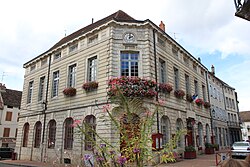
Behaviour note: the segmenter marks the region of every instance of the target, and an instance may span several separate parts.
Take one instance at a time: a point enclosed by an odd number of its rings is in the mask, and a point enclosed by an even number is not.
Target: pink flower
[[[111,105],[109,104],[107,104],[103,106],[103,112],[107,112],[106,111],[111,109]]]
[[[146,117],[147,116],[151,116],[152,114],[152,112],[148,110],[145,112]]]
[[[159,99],[158,101],[160,105],[164,105],[165,103],[166,102],[162,99]]]
[[[74,120],[73,125],[72,123],[72,127],[76,127],[79,126],[80,122],[81,124],[81,120],[76,120],[78,119]]]

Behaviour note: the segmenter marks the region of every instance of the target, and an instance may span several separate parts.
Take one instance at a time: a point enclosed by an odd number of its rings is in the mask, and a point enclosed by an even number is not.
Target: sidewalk
[[[201,154],[203,155],[198,155],[196,159],[184,159],[178,162],[174,163],[164,164],[158,165],[158,167],[216,167],[216,154],[209,154],[211,155]],[[19,166],[30,167],[53,167],[53,165],[51,164],[34,161],[13,160],[3,160],[1,161],[0,162],[0,167],[2,163],[10,164],[14,164]],[[58,164],[57,163],[56,167],[65,167],[68,165],[62,164],[60,165]],[[67,166],[70,167],[70,165]]]

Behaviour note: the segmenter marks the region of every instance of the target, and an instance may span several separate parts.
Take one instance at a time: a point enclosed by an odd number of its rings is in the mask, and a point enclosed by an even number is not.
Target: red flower
[[[70,97],[71,96],[75,96],[76,94],[76,89],[72,87],[67,87],[69,88],[65,88],[63,91],[64,95]]]
[[[181,90],[175,90],[174,95],[178,98],[183,98],[185,94],[185,92],[184,91],[180,89]]]
[[[173,89],[172,85],[171,85],[168,83],[160,83],[159,86],[159,91],[163,92],[164,93],[170,93]]]
[[[94,81],[90,82],[88,82],[83,84],[82,88],[86,91],[90,91],[94,89],[97,89],[98,87],[98,82]]]
[[[195,103],[199,106],[201,106],[203,104],[203,100],[199,98],[195,100]]]
[[[210,108],[210,103],[208,102],[204,102],[204,104],[203,104],[205,108]]]

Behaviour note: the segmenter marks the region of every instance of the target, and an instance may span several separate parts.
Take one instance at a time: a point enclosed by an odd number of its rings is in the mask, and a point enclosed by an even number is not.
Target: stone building
[[[115,140],[112,136],[111,129],[106,127],[101,117],[102,108],[107,102],[107,81],[114,77],[124,76],[145,78],[155,80],[159,83],[159,90],[158,98],[166,101],[161,108],[152,133],[163,132],[163,144],[169,141],[171,137],[175,135],[177,129],[188,128],[188,135],[182,137],[177,147],[183,150],[186,145],[194,145],[196,149],[203,150],[205,142],[211,142],[211,120],[209,107],[203,105],[204,101],[209,102],[207,83],[207,68],[165,32],[165,25],[161,22],[159,27],[148,19],[143,21],[136,20],[122,11],[117,12],[85,27],[65,37],[45,52],[24,64],[25,71],[21,111],[19,122],[16,151],[19,159],[51,161],[57,160],[61,162],[66,158],[73,159],[81,158],[83,154],[90,153],[93,146],[91,142],[82,143],[80,138],[74,135],[74,129],[71,125],[74,119],[85,119],[96,130],[98,134],[104,136],[110,141]],[[145,100],[146,105],[153,110],[155,100]],[[173,91],[168,92],[162,87],[173,86]]]
[[[8,89],[1,82],[0,84],[0,147],[8,147],[15,148],[16,142],[16,138],[18,129],[18,116],[20,112],[20,109],[22,92],[20,91]]]
[[[225,108],[227,112],[228,116],[228,121],[227,121],[229,136],[229,145],[232,145],[235,141],[239,141],[242,139],[240,121],[239,116],[239,112],[238,103],[237,93],[234,88],[225,83],[223,83],[223,89],[225,101]]]

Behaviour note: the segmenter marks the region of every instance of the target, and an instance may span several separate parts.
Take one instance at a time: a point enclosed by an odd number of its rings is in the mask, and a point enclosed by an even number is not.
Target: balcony
[[[240,123],[238,122],[227,121],[227,126],[230,128],[240,128]]]

